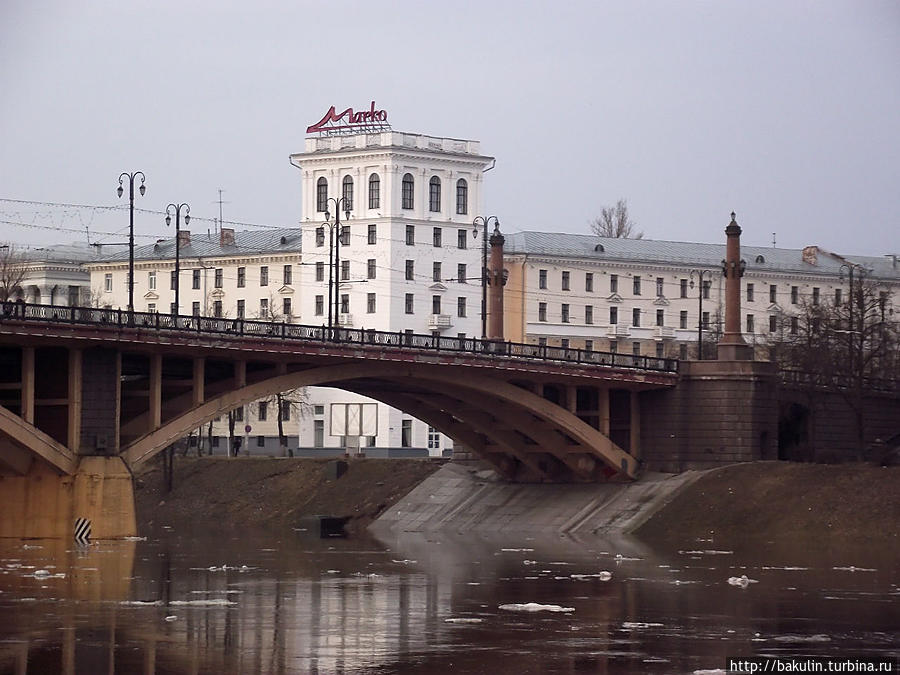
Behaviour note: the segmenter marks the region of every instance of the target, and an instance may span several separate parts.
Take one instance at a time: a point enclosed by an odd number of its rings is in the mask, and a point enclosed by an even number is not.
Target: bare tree
[[[610,238],[630,238],[639,239],[643,238],[643,232],[635,232],[636,223],[631,220],[628,211],[627,201],[620,198],[614,206],[603,207],[599,216],[590,223],[591,228],[598,236]]]
[[[23,291],[22,284],[27,274],[27,269],[24,256],[16,248],[12,243],[0,244],[0,301],[6,301],[17,295],[21,295]]]

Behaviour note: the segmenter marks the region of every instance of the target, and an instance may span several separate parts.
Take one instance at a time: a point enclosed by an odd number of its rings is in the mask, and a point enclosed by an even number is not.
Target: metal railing
[[[650,371],[677,373],[678,359],[625,354],[474,338],[447,337],[434,335],[294,324],[283,322],[138,312],[114,309],[42,305],[19,302],[0,302],[0,321],[33,321],[71,325],[95,325],[131,329],[272,339],[330,344],[379,346],[433,352],[467,353],[488,356],[583,364]]]
[[[860,383],[858,375],[804,371],[796,369],[780,369],[781,384],[801,388],[816,388],[826,390],[848,390],[860,385],[863,392],[873,392],[893,394],[900,393],[900,381],[894,379],[863,376]]]

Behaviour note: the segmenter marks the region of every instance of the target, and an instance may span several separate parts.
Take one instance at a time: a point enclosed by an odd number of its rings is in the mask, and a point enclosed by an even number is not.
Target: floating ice
[[[768,570],[798,571],[807,571],[811,568],[806,567],[784,566],[762,566],[761,569]]]
[[[622,628],[631,630],[634,629],[640,629],[649,628],[662,627],[665,625],[661,623],[649,622],[623,622]]]
[[[45,578],[50,576],[50,572],[44,569],[38,569],[32,574],[36,578]]]
[[[163,604],[162,601],[122,601],[117,604],[128,606],[160,606]]]
[[[146,541],[148,537],[132,536],[128,536],[123,538],[124,541]]]
[[[727,671],[720,669],[709,669],[707,670],[697,670],[693,671],[693,675],[727,675]]]
[[[842,566],[832,567],[833,570],[853,572],[876,572],[877,570],[873,568],[865,568],[857,567],[850,565],[852,566]]]
[[[639,561],[643,559],[636,557],[627,557],[620,554],[616,554],[615,559],[617,563],[628,561]]]
[[[572,578],[578,580],[587,580],[593,578],[598,579],[602,581],[608,581],[612,578],[612,574],[607,571],[602,571],[595,574],[573,574],[569,576]]]
[[[483,619],[479,618],[461,617],[459,618],[449,618],[445,619],[445,623],[464,624],[475,624],[482,623]]]
[[[43,547],[39,545],[34,545],[24,544],[23,547],[24,550],[42,549]]]
[[[535,550],[532,548],[501,548],[500,551],[503,552],[532,552]]]
[[[209,599],[207,600],[194,600],[172,601],[169,604],[173,606],[232,606],[237,604],[237,603],[224,599]]]
[[[498,609],[509,611],[532,612],[546,611],[551,612],[565,613],[574,612],[575,608],[529,602],[530,603],[516,603],[499,605]]]
[[[732,555],[734,552],[730,550],[679,550],[679,554],[686,555]]]
[[[798,635],[781,635],[771,638],[772,640],[777,642],[798,643],[822,643],[831,641],[831,637],[824,634],[817,634],[808,636]]]
[[[174,615],[168,615],[163,619],[167,622],[172,622],[176,621],[178,617]]]
[[[746,588],[752,583],[758,583],[758,580],[750,579],[745,574],[740,577],[728,577],[727,583],[734,586],[739,586],[742,588]]]
[[[404,559],[402,560],[392,560],[393,563],[400,564],[408,565],[409,564],[416,564],[417,562],[416,560]]]

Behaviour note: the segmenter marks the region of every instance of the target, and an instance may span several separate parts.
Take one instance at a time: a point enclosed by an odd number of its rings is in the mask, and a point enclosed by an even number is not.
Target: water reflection
[[[889,547],[729,546],[720,542],[688,542],[678,547],[652,548],[633,539],[575,541],[564,538],[489,540],[477,536],[386,535],[379,541],[229,536],[171,536],[149,541],[106,543],[82,551],[54,542],[0,541],[0,673],[652,673],[682,673],[723,668],[726,655],[897,655],[900,592],[895,551]],[[526,602],[574,611],[527,611]],[[745,577],[747,584],[728,584],[728,579]]]

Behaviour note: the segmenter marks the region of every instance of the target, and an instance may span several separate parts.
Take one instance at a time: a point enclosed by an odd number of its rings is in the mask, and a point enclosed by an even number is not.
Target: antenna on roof
[[[776,246],[776,234],[774,231],[772,234],[772,245],[774,249]]]
[[[218,189],[219,196],[218,200],[212,203],[219,203],[219,215],[218,226],[223,225],[222,206],[225,203],[230,203],[230,202],[222,200],[223,189]],[[217,226],[216,233],[218,233],[218,228]]]
[[[90,246],[94,244],[91,243],[89,227],[86,224],[85,228],[87,244]]]

